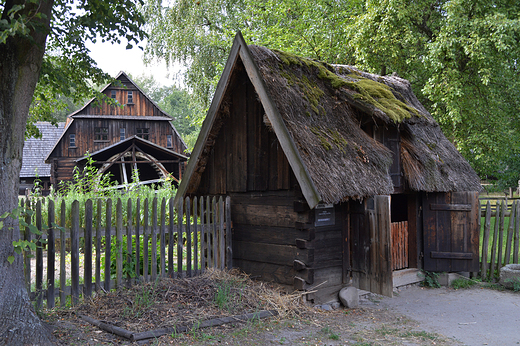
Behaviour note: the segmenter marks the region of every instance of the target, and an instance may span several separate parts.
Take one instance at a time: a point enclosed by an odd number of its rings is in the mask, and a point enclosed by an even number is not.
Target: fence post
[[[122,233],[122,217],[123,219],[122,210],[122,203],[121,198],[118,197],[116,207],[116,250],[116,288],[120,287],[122,283],[122,251],[123,244]]]
[[[152,245],[151,264],[151,273],[152,281],[156,282],[155,281],[157,277],[157,229],[158,221],[157,210],[158,202],[157,197],[154,197],[152,204],[152,225],[151,234],[152,242],[151,240]]]
[[[233,262],[232,239],[232,234],[231,209],[230,205],[231,203],[230,198],[231,197],[227,196],[225,201],[226,217],[226,255],[227,261],[226,265],[228,270],[230,270],[233,266]]]
[[[217,217],[218,219],[217,206],[217,201],[215,195],[212,199],[212,213],[211,211],[212,217],[212,228],[210,233],[211,237],[211,243],[212,247],[211,256],[211,265],[214,269],[218,267],[218,230],[217,226],[218,224]]]
[[[60,236],[60,306],[66,306],[66,291],[65,293],[66,285],[66,233],[65,229],[66,223],[66,207],[65,202],[63,199],[61,203],[60,218],[60,226],[62,229]]]
[[[24,253],[24,267],[25,281],[27,288],[27,290],[30,294],[31,290],[31,251],[29,250]],[[30,198],[26,197],[25,202],[25,222],[28,226],[31,222],[31,217],[28,212],[31,208],[31,204],[29,199]],[[26,241],[31,241],[32,235],[30,228],[26,225],[24,235]]]
[[[149,254],[148,239],[149,241],[148,234],[148,226],[149,208],[148,204],[149,202],[147,197],[144,201],[144,214],[143,237],[143,274],[144,282],[148,282],[149,257],[148,259]]]
[[[72,284],[71,282],[72,303],[76,305],[79,301],[79,239],[79,203],[76,199],[72,204],[71,209],[71,217],[72,221],[71,234],[71,278]]]
[[[175,217],[174,208],[174,199],[172,196],[169,201],[169,218],[168,241],[168,275],[170,278],[174,278],[174,262],[173,258],[174,242],[173,238],[174,232],[174,215]]]
[[[47,308],[52,309],[55,305],[55,233],[53,224],[55,220],[55,206],[53,200],[49,200],[48,209],[48,226],[47,265]]]
[[[106,210],[105,241],[105,258],[104,277],[105,275],[104,288],[106,292],[110,291],[111,287],[110,283],[111,279],[111,237],[112,205],[112,200],[109,198],[106,202]]]
[[[200,244],[200,269],[201,273],[206,270],[207,262],[207,243],[206,228],[207,226],[205,222],[205,216],[207,212],[204,207],[204,200],[205,198],[201,196],[200,199]]]
[[[88,199],[85,204],[85,228],[84,241],[85,245],[84,260],[84,277],[85,293],[86,297],[90,298],[92,294],[92,229],[93,207],[92,199]]]
[[[517,203],[516,208],[516,214],[517,216],[515,222],[515,230],[514,245],[513,262],[516,264],[520,263],[518,257],[519,253],[519,244],[520,218],[520,203]]]
[[[193,202],[193,209],[194,231],[193,229],[194,238],[193,236],[194,242],[193,248],[194,250],[194,275],[198,275],[199,271],[199,263],[198,258],[199,246],[198,237],[199,239],[198,222],[198,201],[197,197],[194,197]]]
[[[166,258],[165,250],[166,244],[165,236],[166,204],[166,198],[163,197],[161,203],[161,215],[160,238],[160,259],[161,271],[160,276],[165,278],[166,274],[166,265],[165,267]]]
[[[140,215],[141,210],[140,207],[140,200],[141,199],[137,198],[136,205],[136,210],[135,231],[135,236],[136,254],[135,261],[136,259],[135,268],[136,280],[140,282],[140,255],[141,251],[140,242],[141,242],[140,237],[140,222],[141,224]]]
[[[505,252],[504,265],[508,265],[511,259],[511,250],[512,242],[514,227],[514,222],[516,217],[515,213],[516,209],[516,201],[514,201],[511,207],[511,209],[508,227],[506,246]]]
[[[506,201],[502,202],[501,209],[500,221],[499,242],[498,251],[497,270],[499,270],[503,265],[503,247],[504,227],[505,215],[507,211],[507,198]]]
[[[219,232],[218,236],[219,240],[218,242],[219,244],[218,249],[219,255],[218,257],[219,261],[218,267],[222,270],[226,269],[225,268],[225,257],[226,251],[224,223],[224,217],[225,213],[224,208],[224,204],[222,196],[220,196],[218,201],[219,219]]]
[[[182,277],[183,247],[183,214],[184,216],[183,209],[184,199],[181,197],[179,201],[177,212],[178,221],[177,238],[177,277]]]
[[[126,261],[128,269],[126,284],[127,287],[129,287],[133,284],[133,280],[131,276],[131,270],[130,266],[131,262],[133,249],[132,240],[132,229],[133,219],[132,206],[132,202],[131,198],[128,198],[127,203],[127,225],[126,229],[127,241],[127,252]]]
[[[185,205],[186,223],[186,247],[187,251],[186,255],[187,271],[187,277],[191,277],[192,275],[192,270],[191,266],[192,260],[191,245],[191,222],[190,217],[191,219],[191,209],[190,198],[186,197],[185,201]]]
[[[489,240],[490,232],[491,224],[490,226],[491,218],[491,205],[489,199],[486,207],[485,218],[484,231],[482,249],[481,277],[484,278],[487,276],[488,264],[488,260]]]
[[[497,245],[499,233],[500,215],[500,210],[501,210],[499,202],[497,200],[496,205],[496,209],[495,224],[493,234],[493,239],[491,253],[491,261],[490,266],[489,279],[495,278],[494,277],[494,273],[496,266],[496,261]]]
[[[43,252],[41,238],[42,240],[42,219],[41,204],[41,200],[38,200],[36,204],[36,226],[38,230],[38,234],[36,238],[37,242],[36,255],[36,306],[41,309],[43,299],[42,295],[43,271]]]
[[[97,205],[96,228],[96,260],[95,277],[96,291],[101,291],[101,248],[102,228],[101,224],[102,216],[102,201],[98,197],[97,201]]]

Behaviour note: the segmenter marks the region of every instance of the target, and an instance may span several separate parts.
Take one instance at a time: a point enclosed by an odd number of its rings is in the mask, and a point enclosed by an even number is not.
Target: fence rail
[[[109,290],[124,285],[128,287],[138,282],[154,281],[159,277],[188,277],[196,275],[208,268],[232,268],[232,262],[230,198],[196,197],[192,200],[187,197],[174,206],[173,199],[135,200],[135,207],[131,199],[126,200],[124,209],[122,198],[115,201],[115,210],[111,199],[87,200],[81,209],[77,200],[68,208],[63,200],[57,207],[51,199],[43,206],[41,200],[34,203],[25,199],[23,204],[35,212],[26,215],[25,222],[30,225],[35,225],[41,235],[35,234],[27,226],[23,233],[26,240],[36,237],[37,246],[34,256],[30,251],[24,252],[25,280],[31,297],[39,307],[45,298],[48,309],[54,307],[57,296],[62,307],[70,298],[73,305],[78,302],[80,295],[90,297],[94,291]]]
[[[507,200],[497,201],[493,205],[488,199],[487,203],[481,205],[481,215],[484,219],[483,224],[483,231],[481,235],[481,278],[494,279],[500,268],[510,263],[519,264],[520,208],[520,200],[515,200],[512,204],[508,205]],[[506,218],[508,222],[506,226]]]

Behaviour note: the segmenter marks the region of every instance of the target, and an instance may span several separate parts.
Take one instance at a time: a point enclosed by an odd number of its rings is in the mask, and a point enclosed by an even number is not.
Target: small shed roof
[[[247,46],[239,32],[236,37],[227,63],[180,186],[178,195],[194,192],[197,187],[219,127],[212,125],[226,113],[223,100],[231,80],[231,73],[240,59],[266,113],[264,123],[275,133],[311,208],[321,201],[328,203],[336,203],[348,199],[393,193],[393,185],[388,171],[393,160],[391,151],[362,130],[362,124],[372,121],[381,126],[397,126],[401,140],[401,158],[404,175],[410,189],[418,191],[437,192],[480,190],[480,180],[469,164],[443,134],[439,126],[413,93],[407,80],[394,76],[379,76],[361,71],[354,67],[345,65],[332,65],[257,46]]]
[[[57,140],[60,138],[65,126],[65,122],[60,122],[56,126],[48,122],[37,122],[36,125],[42,136],[41,138],[36,138],[32,137],[25,140],[24,145],[23,152],[22,167],[20,173],[20,178],[34,177],[37,175],[40,177],[50,177],[50,173],[51,165],[44,162],[46,157],[52,149]]]

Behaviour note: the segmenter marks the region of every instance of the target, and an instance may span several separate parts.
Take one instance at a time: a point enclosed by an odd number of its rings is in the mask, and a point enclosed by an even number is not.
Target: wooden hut
[[[479,177],[442,133],[438,125],[413,94],[409,82],[396,76],[381,76],[365,73],[351,66],[330,65],[257,46],[248,46],[238,32],[177,195],[231,195],[231,216],[233,224],[233,264],[256,278],[288,285],[298,289],[317,289],[307,297],[317,303],[336,299],[338,290],[351,283],[361,289],[388,295],[392,295],[393,275],[399,269],[420,268],[431,271],[478,271],[478,228],[477,230]]]
[[[176,181],[180,180],[187,157],[185,153],[187,147],[171,122],[172,118],[162,110],[123,72],[119,72],[115,82],[107,85],[102,91],[107,98],[111,98],[115,103],[102,102],[92,99],[82,108],[68,116],[65,129],[44,162],[51,165],[51,183],[55,185],[60,181],[72,181],[74,167],[84,165],[87,152],[96,160],[96,166],[107,172],[121,185],[132,181],[132,168],[138,168],[141,182],[149,181],[154,182],[168,175]],[[154,157],[157,152],[161,157]],[[157,151],[157,147],[163,148]]]

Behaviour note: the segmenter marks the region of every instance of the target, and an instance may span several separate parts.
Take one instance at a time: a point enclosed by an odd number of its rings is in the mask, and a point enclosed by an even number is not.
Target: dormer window
[[[133,91],[128,91],[127,98],[128,96],[127,103],[129,104],[133,104]]]
[[[106,127],[95,127],[95,132],[94,130],[95,135],[94,137],[94,141],[108,141],[108,128]]]

